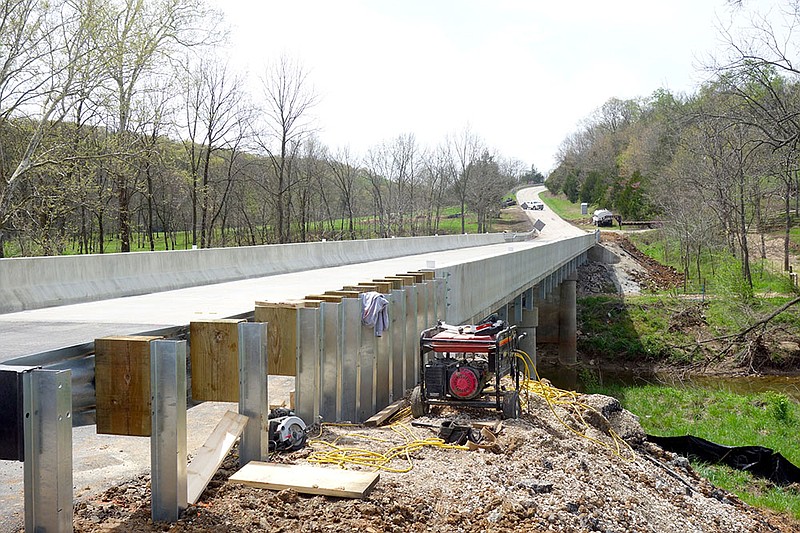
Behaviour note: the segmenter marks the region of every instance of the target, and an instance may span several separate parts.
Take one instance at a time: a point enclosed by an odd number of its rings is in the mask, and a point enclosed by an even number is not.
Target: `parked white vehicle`
[[[613,213],[606,209],[599,209],[593,212],[592,221],[595,226],[611,226],[613,222]]]

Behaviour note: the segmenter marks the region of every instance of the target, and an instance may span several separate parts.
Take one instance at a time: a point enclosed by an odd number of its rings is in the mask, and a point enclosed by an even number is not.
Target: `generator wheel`
[[[506,391],[503,396],[503,404],[502,413],[504,419],[518,419],[521,411],[519,395],[518,391]]]
[[[412,415],[415,419],[421,417],[427,414],[431,407],[424,402],[421,385],[417,385],[412,391],[410,395],[410,404]]]

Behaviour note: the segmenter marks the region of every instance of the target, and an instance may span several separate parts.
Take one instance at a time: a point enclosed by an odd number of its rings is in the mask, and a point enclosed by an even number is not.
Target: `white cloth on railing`
[[[388,306],[389,302],[384,295],[378,292],[371,291],[359,294],[362,305],[362,324],[369,326],[374,326],[375,336],[381,337],[383,332],[388,329],[389,321]]]

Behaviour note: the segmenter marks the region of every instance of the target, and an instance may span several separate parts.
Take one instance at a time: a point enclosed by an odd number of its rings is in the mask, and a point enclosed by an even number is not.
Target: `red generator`
[[[410,399],[412,413],[415,418],[429,413],[431,406],[449,405],[454,406],[491,408],[501,413],[504,418],[518,418],[520,412],[519,389],[519,368],[516,353],[518,340],[516,326],[510,326],[504,321],[488,321],[475,326],[452,326],[440,322],[434,327],[421,332],[419,360],[420,373],[418,385],[413,389]],[[514,384],[514,390],[507,390],[501,383],[501,378],[511,374]]]

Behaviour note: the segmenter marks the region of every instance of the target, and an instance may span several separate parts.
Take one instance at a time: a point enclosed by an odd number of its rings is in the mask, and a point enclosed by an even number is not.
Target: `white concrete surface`
[[[0,313],[127,296],[291,272],[298,272],[350,264],[355,264],[422,253],[502,243],[506,237],[500,233],[485,234],[320,242],[246,247],[69,256],[0,259]]]

